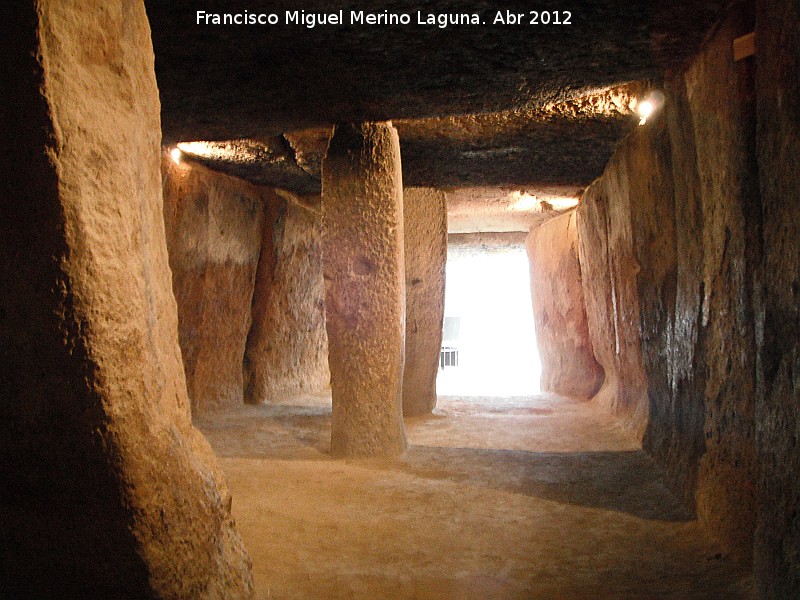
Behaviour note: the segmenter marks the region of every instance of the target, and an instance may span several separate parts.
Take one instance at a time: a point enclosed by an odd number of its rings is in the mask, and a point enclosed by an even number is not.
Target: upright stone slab
[[[335,129],[323,165],[323,262],[333,410],[331,444],[333,454],[339,456],[394,456],[404,452],[406,445],[402,416],[402,382],[404,359],[405,284],[403,242],[403,199],[399,139],[391,123],[339,124]]]
[[[143,2],[114,0],[43,0],[4,4],[0,21],[0,63],[5,74],[0,160],[4,171],[0,186],[0,546],[0,596],[7,598],[243,598],[253,595],[249,560],[232,524],[231,497],[209,445],[192,426],[178,342],[176,305],[171,289],[161,202],[159,105],[149,27]]]
[[[322,234],[321,215],[294,202],[287,201],[272,191],[273,199],[267,207],[267,224],[264,231],[252,305],[252,327],[248,336],[244,362],[245,402],[254,404],[275,402],[303,394],[327,394],[329,389],[328,348],[324,314],[324,286],[322,272]]]
[[[429,188],[407,188],[404,192],[404,200],[406,304],[406,345],[403,384],[403,416],[428,415],[436,405],[436,382],[441,344],[444,313],[445,269],[447,258],[447,206],[444,192]]]
[[[643,436],[648,421],[649,407],[646,390],[647,380],[642,361],[638,308],[639,302],[635,286],[631,285],[636,266],[631,254],[630,232],[624,237],[612,231],[612,212],[627,212],[618,199],[610,195],[605,174],[588,187],[577,210],[577,221],[581,275],[587,314],[587,322],[594,353],[605,374],[604,382],[592,400],[618,418],[625,429],[638,439]]]
[[[243,358],[252,320],[251,314],[258,261],[261,251],[266,205],[273,195],[267,190],[189,162],[178,164],[167,158],[162,163],[165,226],[174,293],[178,306],[179,338],[192,413],[196,417],[224,407],[239,406],[243,401]]]
[[[684,71],[667,79],[665,107],[622,141],[601,177],[588,189],[578,210],[582,273],[595,352],[606,373],[606,383],[597,398],[633,398],[647,419],[642,448],[663,468],[667,484],[696,512],[699,523],[741,564],[750,562],[757,497],[754,484],[758,472],[778,464],[772,455],[759,466],[755,456],[755,401],[758,397],[756,341],[760,325],[753,325],[761,249],[780,248],[780,258],[769,269],[771,282],[785,275],[786,291],[796,272],[790,245],[782,246],[778,242],[793,222],[782,217],[778,222],[779,237],[760,236],[761,213],[756,184],[752,59],[734,62],[733,40],[752,29],[746,10],[737,10],[717,26],[699,54]],[[782,211],[794,180],[786,176],[792,127],[777,126],[771,139],[777,160],[766,181],[779,191],[777,204]],[[772,125],[784,122],[778,99],[765,113]],[[778,328],[795,344],[796,337],[784,320]],[[770,90],[779,79],[774,73],[763,80]],[[771,548],[789,547],[776,535]],[[779,498],[769,498],[770,511],[781,505]],[[773,69],[773,57],[785,57],[776,48],[767,64]],[[761,39],[781,39],[777,31],[772,31]],[[791,19],[780,17],[768,22],[791,23]],[[780,566],[763,571],[772,578]],[[779,537],[791,527],[782,521]],[[760,424],[779,422],[771,417]]]
[[[576,214],[574,210],[548,220],[530,230],[526,243],[531,275],[531,296],[536,328],[536,338],[542,365],[541,390],[580,399],[589,399],[596,394],[604,380],[604,374],[594,355],[588,327],[581,272],[578,256]]]
[[[744,7],[722,21],[683,75],[689,117],[683,122],[693,133],[698,189],[702,219],[693,235],[701,246],[702,297],[698,312],[701,353],[694,352],[694,364],[704,380],[704,422],[701,441],[686,434],[694,429],[686,406],[678,404],[678,397],[658,412],[664,417],[654,430],[657,440],[671,439],[682,452],[671,452],[666,458],[676,460],[677,472],[686,470],[684,457],[697,457],[698,465],[695,495],[698,521],[735,556],[747,565],[751,561],[755,523],[757,464],[755,443],[756,347],[753,299],[754,279],[761,255],[760,224],[761,220],[755,144],[755,60],[734,61],[732,48],[737,37],[752,31],[753,20]],[[671,359],[686,364],[687,347],[695,340],[679,338],[686,314],[678,303]],[[696,226],[693,218],[686,223],[676,220],[676,230]],[[668,398],[671,391],[681,388],[662,386],[658,397]],[[680,151],[677,138],[672,144],[674,154]],[[702,450],[689,455],[688,450],[693,446]],[[675,171],[676,180],[685,174]],[[655,452],[658,462],[666,462]]]
[[[800,7],[797,2],[763,0],[757,3],[756,31],[758,43],[756,86],[757,102],[757,149],[763,222],[763,277],[757,329],[762,329],[758,339],[760,389],[757,398],[757,449],[760,466],[757,493],[758,512],[754,548],[754,577],[759,597],[772,600],[800,597],[800,488],[796,479],[800,470],[800,274],[800,212],[797,201],[800,178],[797,162],[800,151]]]

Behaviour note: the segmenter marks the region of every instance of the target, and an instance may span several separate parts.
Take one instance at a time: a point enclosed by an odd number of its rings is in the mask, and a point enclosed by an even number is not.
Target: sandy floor
[[[328,399],[305,399],[292,405],[245,406],[198,423],[221,458],[233,495],[233,513],[253,561],[258,598],[325,599],[329,598],[508,599],[512,598],[573,599],[748,599],[747,582],[678,505],[660,481],[656,466],[605,417],[586,404],[543,395],[523,398],[441,398],[434,416],[406,421],[410,448],[404,459],[393,461],[346,461],[329,459],[330,404]]]

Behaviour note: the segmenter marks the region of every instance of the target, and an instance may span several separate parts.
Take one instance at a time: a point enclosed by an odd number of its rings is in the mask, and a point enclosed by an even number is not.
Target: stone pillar
[[[403,199],[399,139],[391,123],[340,124],[335,128],[323,165],[323,263],[333,409],[331,453],[338,456],[394,456],[404,452],[406,445],[401,406],[404,351],[405,286],[403,242]]]
[[[0,131],[0,163],[4,171],[0,186],[0,385],[0,588],[2,597],[161,598],[244,598],[252,595],[251,565],[232,523],[231,498],[214,455],[202,435],[192,427],[178,341],[176,304],[171,289],[163,220],[160,173],[160,117],[150,32],[143,2],[115,0],[44,0],[12,3],[0,19],[0,67],[4,73],[4,117]]]
[[[404,192],[406,307],[406,340],[405,367],[403,381],[403,413],[404,417],[429,414],[436,405],[436,382],[441,344],[444,312],[445,270],[447,255],[447,213],[446,198],[443,192],[427,188],[407,188]]]

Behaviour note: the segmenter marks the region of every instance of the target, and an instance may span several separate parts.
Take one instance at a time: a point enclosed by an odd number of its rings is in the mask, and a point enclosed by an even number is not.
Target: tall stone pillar
[[[405,417],[429,414],[436,405],[436,382],[442,338],[444,311],[445,271],[447,256],[447,211],[445,193],[431,188],[407,188],[404,192],[406,307],[406,346],[403,385],[403,413]]]
[[[402,416],[402,382],[404,359],[405,284],[403,242],[403,199],[399,139],[391,123],[338,124],[323,162],[323,261],[333,409],[331,453],[338,456],[394,456],[404,452],[406,445]]]

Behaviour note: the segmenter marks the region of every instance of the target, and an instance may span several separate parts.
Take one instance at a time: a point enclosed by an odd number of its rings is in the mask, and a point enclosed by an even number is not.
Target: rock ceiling
[[[148,2],[161,100],[164,144],[200,140],[224,142],[194,146],[193,159],[258,184],[280,187],[299,194],[320,193],[320,163],[331,127],[337,122],[393,119],[401,138],[404,185],[446,188],[494,188],[498,190],[579,190],[599,175],[619,140],[637,124],[629,102],[694,53],[726,3],[683,0],[665,3],[648,0],[585,0],[571,3],[572,26],[499,25],[439,27],[399,26],[285,26],[245,27],[196,25],[196,10],[221,11],[220,3],[209,0],[153,0]],[[357,8],[372,12],[494,13],[505,9],[528,14],[530,2],[363,0]],[[353,8],[338,2],[315,0],[258,2],[224,2],[224,12],[305,10],[324,12]],[[535,8],[562,10],[567,3],[543,0]]]

